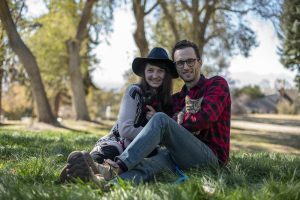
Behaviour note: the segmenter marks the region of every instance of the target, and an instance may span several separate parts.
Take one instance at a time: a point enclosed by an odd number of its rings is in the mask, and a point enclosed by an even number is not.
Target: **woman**
[[[137,135],[151,118],[156,111],[164,112],[168,114],[171,110],[171,98],[172,78],[177,78],[178,76],[177,72],[173,63],[168,57],[167,52],[162,48],[156,47],[152,49],[147,58],[135,58],[132,64],[132,69],[135,74],[141,77],[141,80],[139,84],[135,84],[128,86],[122,100],[119,112],[119,116],[117,121],[108,135],[99,139],[94,148],[90,153],[95,162],[103,163],[105,158],[113,160],[116,156],[120,155],[124,150]],[[154,150],[149,156],[153,155],[156,151]]]

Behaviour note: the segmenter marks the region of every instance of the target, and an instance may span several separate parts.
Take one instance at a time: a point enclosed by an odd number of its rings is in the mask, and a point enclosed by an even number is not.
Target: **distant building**
[[[264,97],[253,100],[251,100],[245,103],[245,105],[247,113],[277,113],[277,109],[276,107],[278,102],[280,98],[280,95],[278,94],[272,94],[274,95],[269,95]]]
[[[233,99],[232,106],[232,114],[236,114],[257,113],[278,113],[277,106],[279,102],[285,102],[291,105],[292,105],[299,96],[299,95],[298,91],[294,90],[285,90],[281,89],[278,93],[269,95],[267,95],[264,97],[259,98],[255,99],[250,99],[247,95],[243,94],[237,98]]]

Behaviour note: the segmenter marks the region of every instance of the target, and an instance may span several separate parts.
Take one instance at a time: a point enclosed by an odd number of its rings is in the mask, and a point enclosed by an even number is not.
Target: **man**
[[[230,132],[230,113],[231,101],[227,81],[218,75],[207,80],[201,73],[202,62],[197,45],[187,40],[184,40],[177,43],[174,47],[172,53],[172,57],[178,73],[180,77],[185,83],[181,91],[173,95],[174,112],[173,119],[163,113],[155,113],[147,124],[135,139],[115,161],[108,160],[106,165],[97,165],[90,161],[88,154],[84,153],[76,153],[75,157],[86,161],[82,164],[90,171],[88,180],[95,180],[94,174],[101,174],[107,180],[111,179],[116,175],[125,180],[132,180],[137,183],[151,180],[155,174],[164,170],[174,170],[176,165],[182,169],[188,169],[194,167],[203,167],[223,165],[227,163],[229,156]],[[155,156],[148,158],[144,158],[159,144],[165,146]],[[75,177],[78,167],[73,167],[69,174]],[[177,124],[179,114],[181,112],[182,122]],[[74,159],[70,155],[69,160]],[[187,95],[190,100],[186,100]]]

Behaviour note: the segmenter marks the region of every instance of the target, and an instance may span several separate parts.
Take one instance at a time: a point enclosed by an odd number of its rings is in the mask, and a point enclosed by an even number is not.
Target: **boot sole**
[[[90,181],[94,182],[98,187],[104,190],[106,190],[107,189],[106,182],[105,178],[100,174],[98,169],[89,153],[85,151],[75,151],[70,153],[67,159],[67,163],[68,163],[62,170],[61,174],[60,175],[60,181],[61,183],[68,182],[73,182],[76,178],[80,178],[81,180],[85,182]],[[72,166],[79,163],[81,163],[81,164],[77,166],[79,167],[84,171],[89,172],[84,176],[80,176],[76,174],[68,174],[67,170]]]

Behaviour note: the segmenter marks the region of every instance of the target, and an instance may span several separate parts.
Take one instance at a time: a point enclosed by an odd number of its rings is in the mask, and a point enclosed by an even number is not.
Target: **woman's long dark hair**
[[[149,62],[149,64],[165,69],[165,76],[163,80],[162,84],[157,90],[157,96],[160,97],[160,102],[161,100],[163,110],[165,111],[169,109],[170,109],[171,105],[172,84],[172,78],[169,70],[166,66],[166,63],[158,62]],[[143,74],[139,83],[143,92],[145,93],[147,91],[151,90],[151,86],[146,82],[145,75],[145,70],[144,68]],[[147,65],[146,63],[145,66]]]

